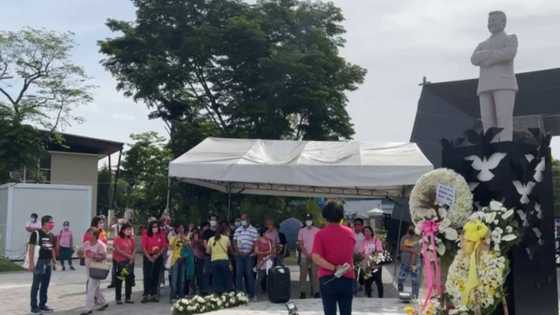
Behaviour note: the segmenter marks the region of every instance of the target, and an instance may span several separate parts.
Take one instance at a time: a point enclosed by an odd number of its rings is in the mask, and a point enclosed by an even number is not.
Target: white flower
[[[507,226],[506,227],[506,232],[508,233],[512,233],[513,231],[513,227],[509,225]]]
[[[502,219],[506,220],[510,218],[514,213],[514,210],[512,209],[507,210],[503,215],[502,213]]]
[[[446,208],[444,207],[439,207],[438,211],[439,217],[444,219],[447,218],[448,212]]]
[[[437,252],[439,256],[444,256],[446,251],[446,248],[444,244],[443,243],[439,243],[437,246]]]
[[[517,237],[517,236],[513,234],[509,234],[505,235],[502,239],[503,241],[510,242],[518,238]]]
[[[502,204],[503,203],[497,202],[499,201],[492,200],[489,205],[490,209],[494,211],[499,211],[503,209],[504,208]]]
[[[491,213],[486,213],[485,218],[484,216],[484,220],[486,223],[490,223],[494,222],[496,217],[496,213],[494,212],[489,212]]]
[[[454,241],[458,239],[458,235],[457,231],[451,228],[447,228],[442,232],[444,232],[445,238],[449,240]]]

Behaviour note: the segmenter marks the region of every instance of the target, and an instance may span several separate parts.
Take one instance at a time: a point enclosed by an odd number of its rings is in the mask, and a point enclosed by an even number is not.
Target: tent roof
[[[225,192],[255,194],[295,196],[356,197],[378,197],[401,195],[402,186],[413,185],[420,176],[434,167],[414,143],[385,143],[381,144],[347,141],[299,141],[208,138],[195,147],[171,162],[169,168],[169,176],[181,179],[188,182]]]

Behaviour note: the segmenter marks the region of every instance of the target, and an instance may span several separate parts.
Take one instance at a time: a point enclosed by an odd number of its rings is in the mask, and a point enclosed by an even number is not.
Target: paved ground
[[[72,315],[79,314],[85,302],[85,285],[86,277],[84,268],[78,266],[76,271],[53,272],[49,289],[49,298],[48,305],[56,310],[55,315]],[[32,275],[27,272],[19,272],[15,273],[0,273],[0,314],[18,315],[29,314],[29,298]],[[140,304],[142,285],[142,271],[138,267],[136,271],[137,279],[137,285],[134,289],[134,299],[137,303],[133,305],[114,305],[114,290],[107,289],[108,281],[103,282],[102,286],[105,297],[110,303],[110,308],[97,314],[112,315],[128,315],[169,314],[170,306],[167,298],[162,298],[160,303]],[[402,306],[395,301],[396,291],[392,285],[391,268],[384,268],[385,293],[386,299],[373,299],[361,298],[355,302],[355,314],[367,313],[372,314],[402,314]],[[283,305],[272,305],[266,302],[266,298],[261,297],[259,302],[235,310],[229,310],[215,313],[215,315],[242,315],[287,314]],[[295,300],[302,314],[311,315],[322,314],[322,307],[319,299],[307,299],[305,300]],[[299,296],[298,285],[294,280],[292,284],[293,298]],[[296,268],[292,268],[292,279],[298,279],[299,275]],[[164,288],[161,295],[165,297],[168,291]]]

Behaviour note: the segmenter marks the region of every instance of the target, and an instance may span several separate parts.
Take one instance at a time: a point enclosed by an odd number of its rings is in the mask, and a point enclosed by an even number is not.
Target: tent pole
[[[227,220],[230,221],[231,219],[231,183],[228,183],[227,187],[228,199],[227,217]]]

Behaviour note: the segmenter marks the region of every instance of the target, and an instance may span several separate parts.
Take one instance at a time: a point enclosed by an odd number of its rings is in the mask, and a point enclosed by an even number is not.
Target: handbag
[[[111,265],[105,261],[98,262],[94,261],[91,261],[89,265],[89,276],[93,279],[100,280],[104,280],[108,277],[111,267]]]
[[[33,250],[34,255],[33,256],[33,266],[34,268],[37,264],[39,256],[40,246],[41,245],[32,244],[28,244],[24,260],[23,268],[28,269],[29,269],[30,265],[29,258],[30,251]],[[40,236],[38,231],[35,231],[37,244],[40,242]]]

